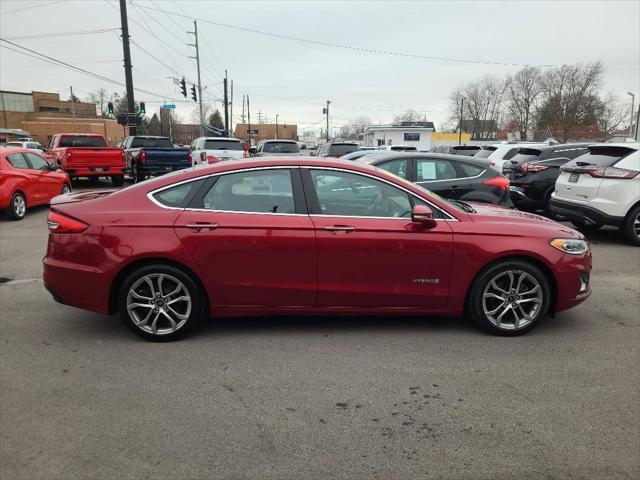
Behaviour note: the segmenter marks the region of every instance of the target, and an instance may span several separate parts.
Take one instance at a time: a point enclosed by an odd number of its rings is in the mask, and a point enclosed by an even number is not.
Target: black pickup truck
[[[122,146],[124,148],[127,172],[131,175],[134,183],[141,181],[150,176],[157,176],[170,172],[190,167],[192,166],[188,148],[175,148],[170,139],[166,137],[152,136],[129,136],[123,141]]]

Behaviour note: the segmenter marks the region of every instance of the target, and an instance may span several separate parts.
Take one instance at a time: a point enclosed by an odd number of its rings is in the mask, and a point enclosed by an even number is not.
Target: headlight
[[[589,251],[589,245],[587,241],[578,239],[569,239],[558,238],[551,240],[550,245],[555,248],[565,253],[577,255],[585,253]]]

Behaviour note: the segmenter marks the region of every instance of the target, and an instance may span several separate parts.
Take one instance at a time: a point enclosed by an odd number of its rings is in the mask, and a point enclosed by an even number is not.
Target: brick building
[[[274,138],[298,141],[297,124],[255,124],[251,123],[251,130],[257,130],[258,134],[253,137],[254,144],[262,140],[275,139]],[[247,130],[250,128],[248,124],[240,123],[236,125],[234,137],[248,142]]]
[[[110,143],[114,144],[122,140],[125,134],[122,126],[113,119],[97,117],[95,104],[84,102],[73,102],[60,100],[59,93],[37,92],[26,93],[22,92],[0,91],[0,128],[24,130],[45,146],[53,134],[65,132],[92,133],[105,135]]]

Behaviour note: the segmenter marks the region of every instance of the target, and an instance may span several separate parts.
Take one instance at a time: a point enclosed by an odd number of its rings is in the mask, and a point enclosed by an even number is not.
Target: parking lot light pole
[[[632,92],[627,92],[627,94],[631,96],[631,104],[630,119],[629,134],[628,136],[630,137],[634,136],[634,131],[633,127],[634,119],[635,96]]]

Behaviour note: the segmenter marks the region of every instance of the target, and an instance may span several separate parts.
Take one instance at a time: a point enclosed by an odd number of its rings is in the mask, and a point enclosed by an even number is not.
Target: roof
[[[589,148],[602,148],[615,147],[628,148],[633,149],[640,150],[640,142],[613,142],[611,143],[601,143],[589,145]]]
[[[375,155],[365,155],[355,160],[356,163],[374,164],[391,159],[420,158],[449,160],[456,162],[463,162],[485,167],[491,162],[487,159],[483,159],[470,156],[439,153],[402,152],[390,152],[385,154]]]
[[[369,130],[406,130],[410,129],[419,130],[429,130],[434,131],[435,127],[433,122],[404,122],[401,124],[371,125],[367,127],[367,129],[365,132]]]

